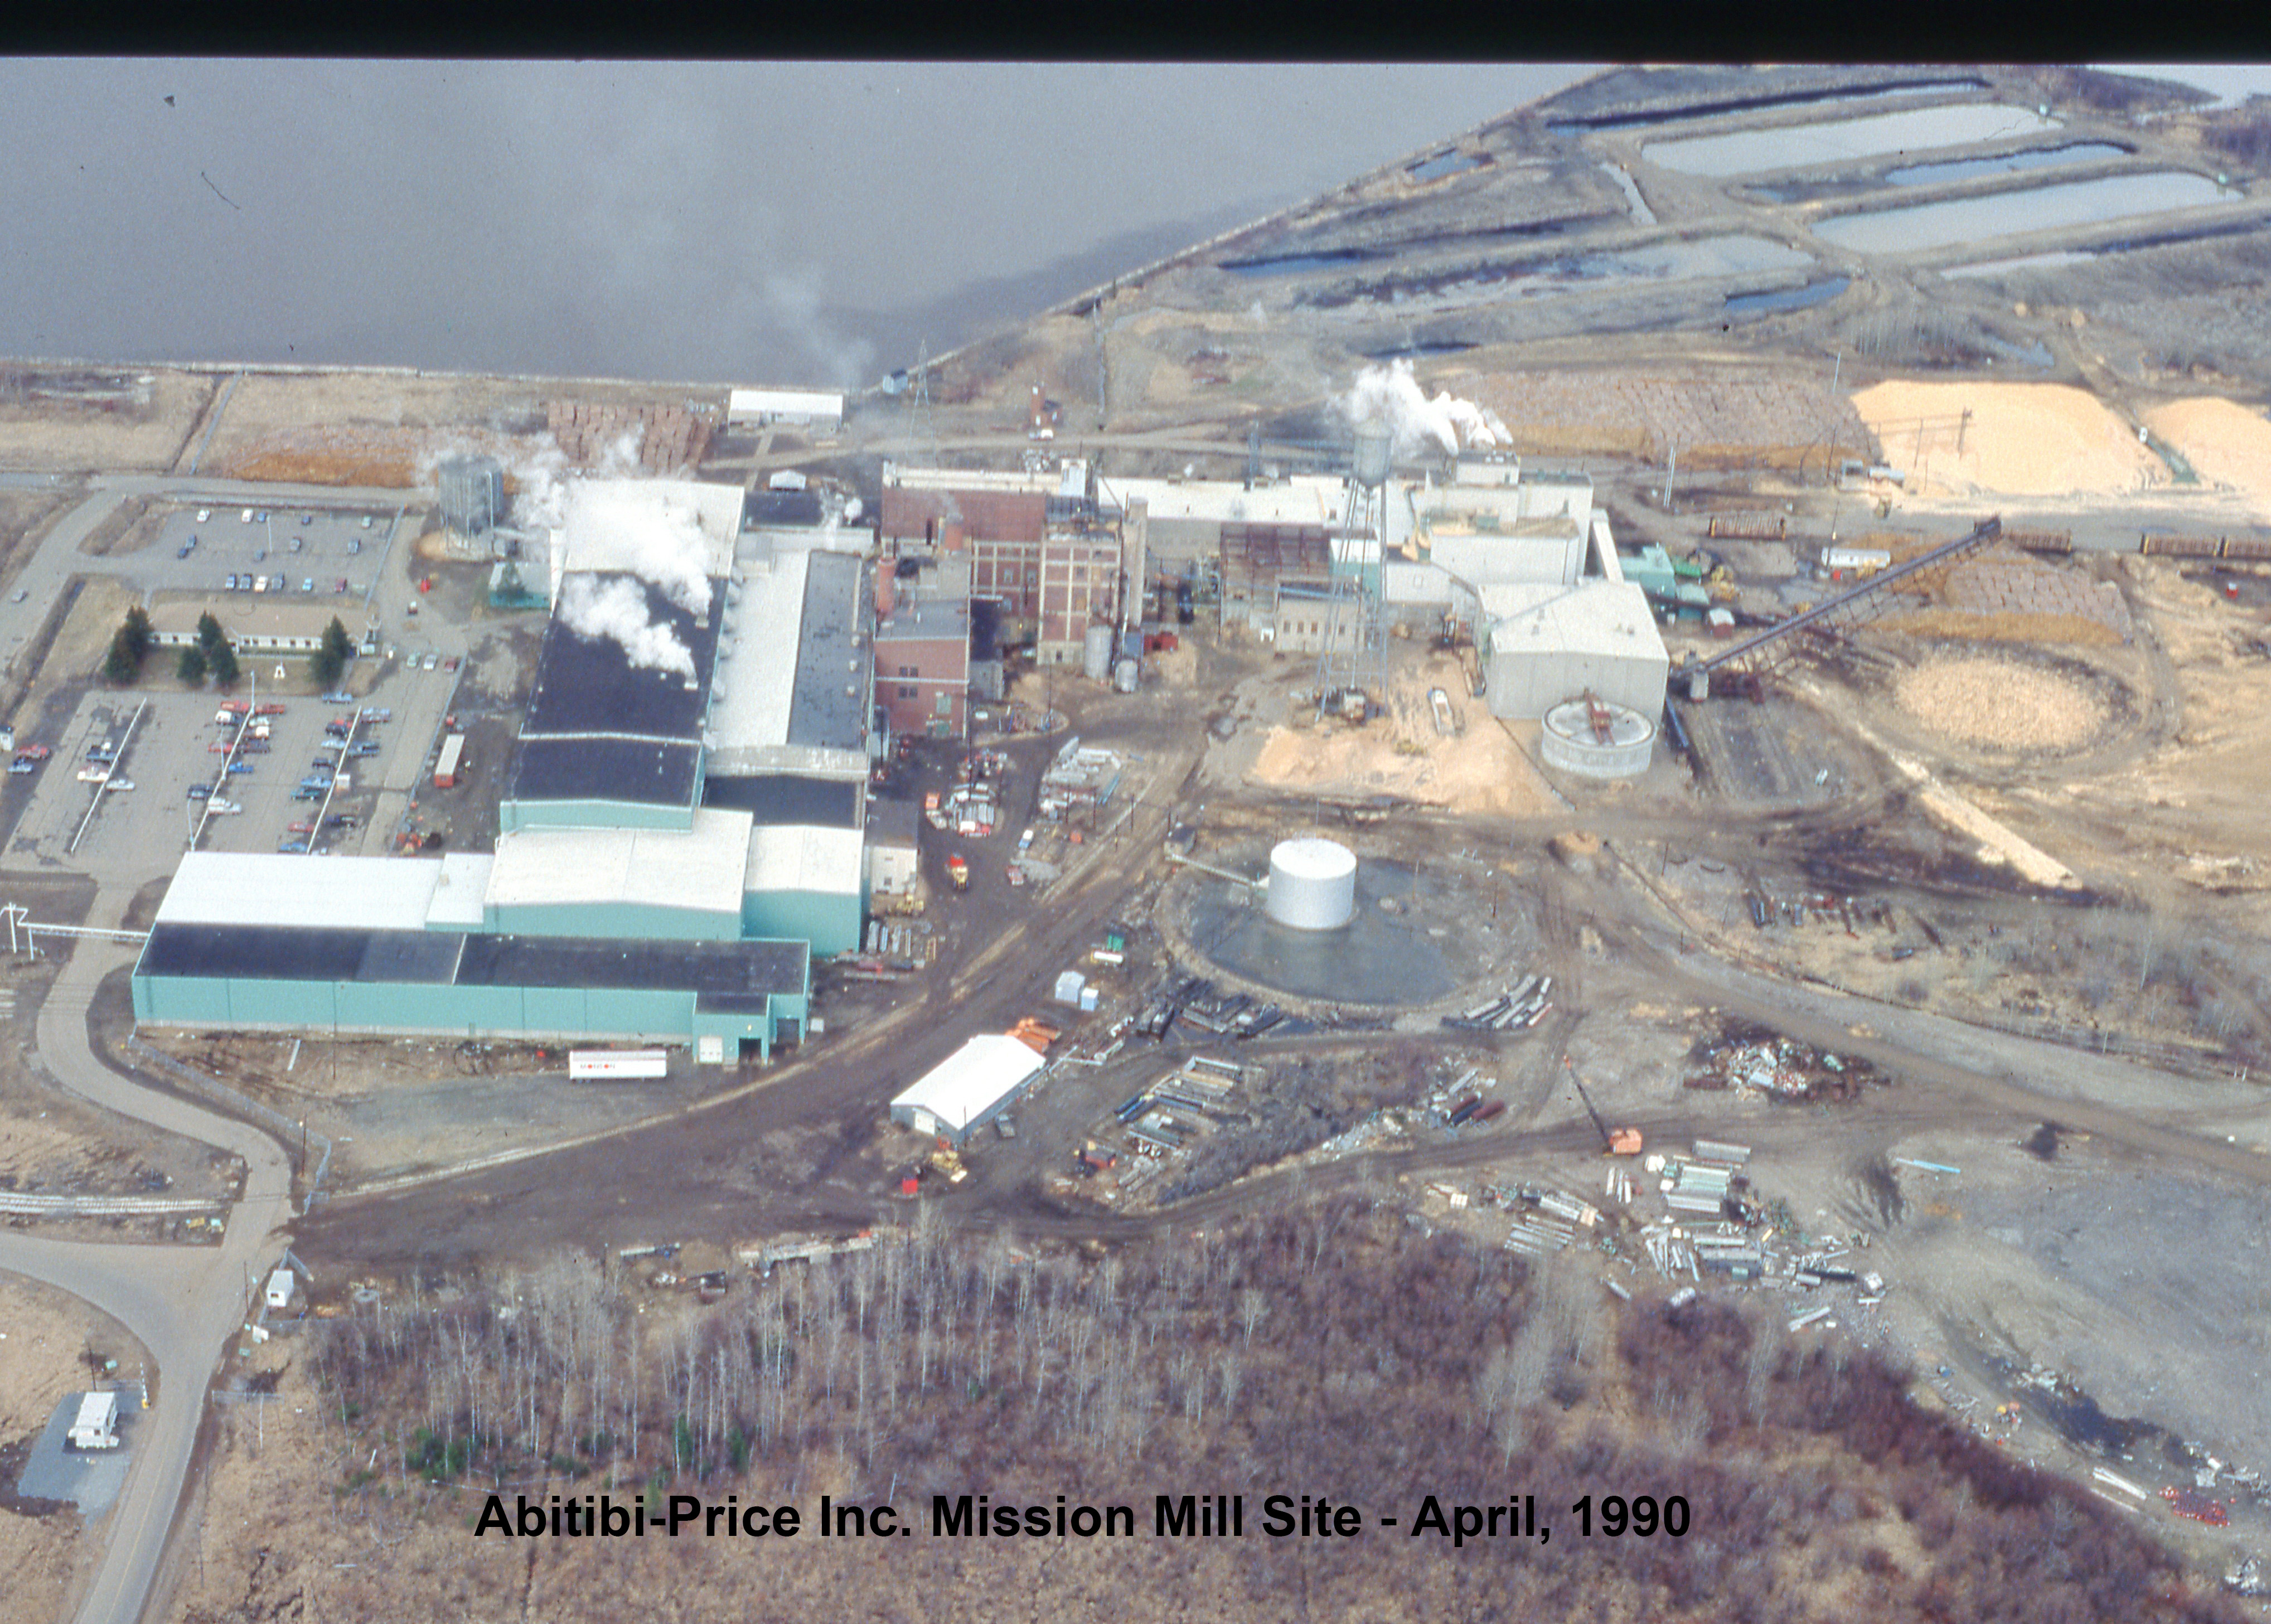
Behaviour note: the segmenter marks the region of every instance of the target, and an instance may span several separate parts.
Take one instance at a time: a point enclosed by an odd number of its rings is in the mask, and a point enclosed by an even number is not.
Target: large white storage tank
[[[1353,915],[1356,867],[1354,853],[1337,842],[1310,836],[1281,841],[1272,849],[1266,905],[1267,915],[1277,923],[1302,930],[1329,930],[1346,925]]]
[[[1095,622],[1087,628],[1083,643],[1083,673],[1086,677],[1099,683],[1107,682],[1111,678],[1114,637],[1112,626]]]

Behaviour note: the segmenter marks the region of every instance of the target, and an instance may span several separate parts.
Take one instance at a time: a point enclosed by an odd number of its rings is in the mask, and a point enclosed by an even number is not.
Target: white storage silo
[[[1113,632],[1110,624],[1092,623],[1086,629],[1083,644],[1083,673],[1091,680],[1100,683],[1110,682],[1113,663]]]
[[[1272,849],[1265,910],[1273,921],[1298,929],[1327,931],[1346,925],[1353,915],[1356,868],[1354,853],[1337,842],[1310,836],[1282,841]]]

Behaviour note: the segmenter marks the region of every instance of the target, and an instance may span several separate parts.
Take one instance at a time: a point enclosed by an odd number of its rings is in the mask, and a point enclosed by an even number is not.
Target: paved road
[[[0,1232],[0,1267],[70,1290],[120,1322],[146,1349],[154,1366],[152,1412],[140,1431],[127,1486],[108,1522],[105,1553],[78,1613],[82,1624],[131,1624],[140,1616],[164,1551],[204,1412],[206,1384],[220,1352],[246,1315],[254,1285],[281,1254],[292,1214],[290,1168],[282,1150],[267,1136],[190,1104],[145,1090],[110,1069],[91,1051],[87,1030],[87,1006],[101,978],[130,960],[130,948],[82,941],[43,1002],[36,1027],[39,1054],[60,1086],[95,1104],[230,1152],[244,1162],[247,1184],[216,1248],[69,1243]],[[117,925],[132,892],[108,888],[99,895],[87,923],[106,928]]]

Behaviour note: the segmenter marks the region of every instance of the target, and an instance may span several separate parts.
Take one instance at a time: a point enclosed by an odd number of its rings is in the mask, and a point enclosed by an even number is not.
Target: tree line
[[[1429,1494],[1481,1505],[1528,1493],[1564,1523],[1581,1495],[1683,1495],[1695,1512],[1689,1534],[1580,1550],[1569,1527],[1521,1561],[1421,1565],[1398,1538],[1210,1553],[1167,1546],[1114,1569],[1133,1617],[1203,1572],[1242,1591],[1223,1616],[1284,1617],[1287,1584],[1299,1583],[1314,1617],[1405,1598],[1461,1617],[1613,1615],[1769,1620],[1819,1617],[1828,1597],[1843,1619],[2236,1619],[2222,1597],[2193,1591],[2171,1553],[2078,1487],[2022,1464],[1909,1397],[1910,1373],[1843,1342],[1794,1340],[1776,1315],[1708,1299],[1677,1309],[1606,1300],[1589,1258],[1537,1263],[1452,1233],[1423,1233],[1393,1204],[1352,1194],[1101,1255],[948,1233],[928,1219],[868,1250],[737,1279],[724,1303],[699,1310],[600,1259],[567,1255],[525,1274],[446,1281],[311,1325],[300,1373],[320,1393],[345,1504],[406,1505],[445,1485],[510,1493],[664,1493],[681,1484],[749,1497],[889,1497],[904,1509],[939,1494],[1149,1504],[1154,1492],[1322,1493],[1380,1512]],[[841,1558],[844,1583],[903,1584],[947,1557],[919,1541],[888,1576]]]
[[[191,687],[202,685],[209,676],[221,691],[231,690],[242,676],[241,660],[219,619],[209,611],[199,615],[194,641],[179,649],[175,673],[180,682]],[[148,612],[138,604],[129,608],[111,640],[102,669],[103,678],[117,687],[138,681],[155,644],[155,634]],[[319,647],[309,661],[310,676],[319,686],[331,687],[340,679],[355,652],[354,641],[339,617],[334,615],[324,631]]]

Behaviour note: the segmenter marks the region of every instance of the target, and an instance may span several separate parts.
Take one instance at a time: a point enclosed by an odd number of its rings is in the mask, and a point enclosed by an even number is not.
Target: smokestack
[[[875,610],[878,620],[888,620],[894,612],[895,601],[893,570],[882,566],[876,571],[875,598]],[[885,565],[890,565],[890,560],[879,561]]]

